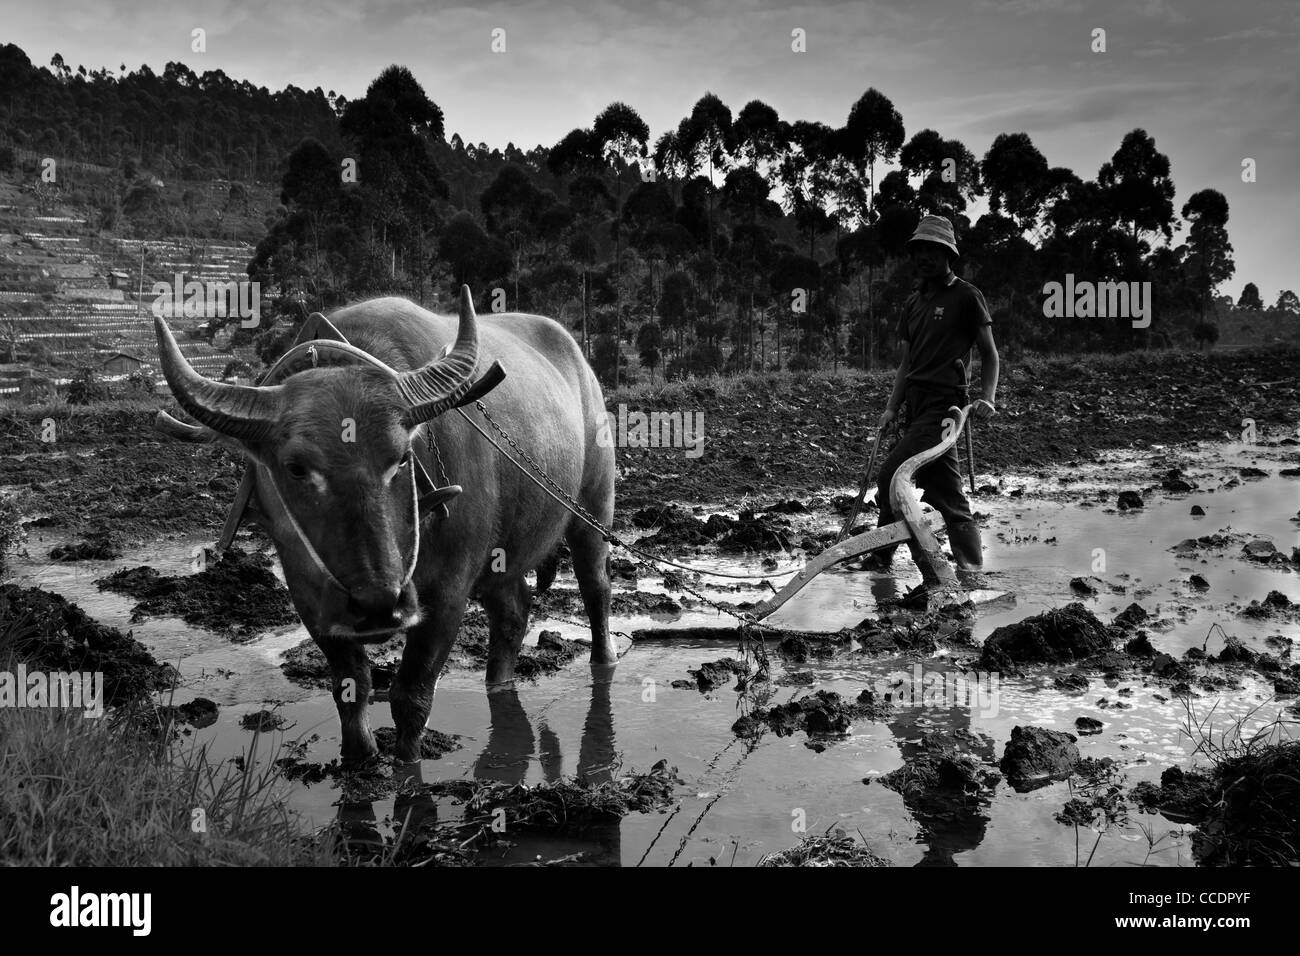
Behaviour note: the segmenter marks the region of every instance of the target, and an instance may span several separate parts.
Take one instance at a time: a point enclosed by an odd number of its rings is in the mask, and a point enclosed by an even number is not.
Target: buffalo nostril
[[[401,595],[401,587],[371,586],[351,591],[349,604],[352,610],[360,616],[366,617],[395,614]]]

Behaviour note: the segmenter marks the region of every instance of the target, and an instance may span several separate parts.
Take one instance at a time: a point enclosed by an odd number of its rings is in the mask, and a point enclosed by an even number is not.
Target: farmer
[[[974,419],[987,419],[996,413],[994,402],[999,373],[999,360],[991,329],[992,321],[980,290],[954,274],[951,267],[959,258],[952,225],[944,216],[925,215],[906,246],[921,282],[903,306],[898,332],[902,352],[891,397],[878,423],[882,429],[897,421],[900,408],[906,403],[907,425],[880,469],[876,496],[880,527],[895,521],[889,499],[889,485],[898,467],[912,455],[940,443],[949,407],[963,404],[965,383],[955,361],[967,359],[973,344],[980,350],[982,373],[982,395],[970,413]],[[932,505],[944,518],[953,555],[959,570],[976,571],[982,567],[981,537],[964,492],[955,445],[942,457],[916,472],[915,481],[923,490],[922,500]],[[870,554],[862,566],[868,570],[889,570],[896,545]]]

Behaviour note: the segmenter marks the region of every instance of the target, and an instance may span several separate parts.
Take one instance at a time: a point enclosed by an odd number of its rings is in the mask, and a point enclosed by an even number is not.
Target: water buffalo
[[[400,759],[415,759],[437,682],[471,595],[481,600],[489,621],[488,687],[510,682],[527,628],[532,594],[524,576],[552,557],[562,538],[567,542],[592,633],[592,667],[608,667],[617,657],[609,630],[608,545],[599,532],[578,520],[504,458],[458,413],[444,414],[473,394],[480,364],[499,362],[507,374],[484,401],[494,419],[578,502],[607,526],[613,517],[614,453],[595,439],[605,411],[601,388],[570,333],[550,318],[509,313],[477,320],[468,288],[462,288],[459,320],[432,313],[402,298],[379,298],[344,307],[328,319],[347,340],[389,368],[359,362],[295,369],[276,385],[246,386],[210,381],[192,370],[162,318],[155,319],[163,375],[180,406],[214,436],[243,450],[256,470],[256,493],[251,510],[273,539],[295,607],[331,666],[345,761],[363,758],[377,752],[366,711],[372,682],[365,646],[405,631],[405,649],[389,693]],[[435,444],[448,479],[436,493],[416,479],[424,474],[441,477],[440,464],[421,431]],[[481,414],[470,405],[467,416],[483,425]],[[448,511],[436,506],[454,496]]]

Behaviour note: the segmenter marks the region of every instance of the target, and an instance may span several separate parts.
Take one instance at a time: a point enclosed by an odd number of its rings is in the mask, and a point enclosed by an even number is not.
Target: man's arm
[[[981,376],[982,400],[995,408],[995,398],[999,378],[1000,364],[999,357],[993,337],[991,325],[982,325],[976,335],[976,343],[981,359]]]
[[[910,353],[908,340],[902,340],[900,344],[901,348],[900,359],[892,392],[887,404],[887,408],[880,418],[880,427],[884,427],[894,420],[904,398],[905,390],[905,381],[909,368]]]

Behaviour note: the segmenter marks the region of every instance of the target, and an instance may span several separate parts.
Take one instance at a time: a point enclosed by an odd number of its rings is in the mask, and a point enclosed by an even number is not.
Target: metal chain
[[[481,401],[476,401],[475,405],[488,423],[550,488],[561,501],[579,517],[601,533],[606,541],[627,551],[639,558],[637,563],[657,574],[660,570],[650,562],[660,562],[692,571],[696,570],[655,556],[641,550],[622,540],[579,503],[549,476],[539,463],[527,452],[493,419]],[[746,629],[759,628],[776,631],[780,629],[762,623],[751,614],[732,610],[705,596],[681,580],[673,583],[703,603],[724,614],[731,616],[741,623],[742,638],[747,640]],[[719,575],[729,577],[743,577],[736,575]]]
[[[424,427],[424,436],[428,445],[432,450],[435,458],[441,482],[440,487],[445,487],[450,484],[447,472],[438,446],[426,424]]]
[[[610,530],[605,528],[599,520],[580,504],[549,476],[539,463],[527,452],[491,417],[482,401],[476,401],[475,405],[488,423],[510,446],[564,501],[576,514],[598,530],[613,543],[619,543]]]

